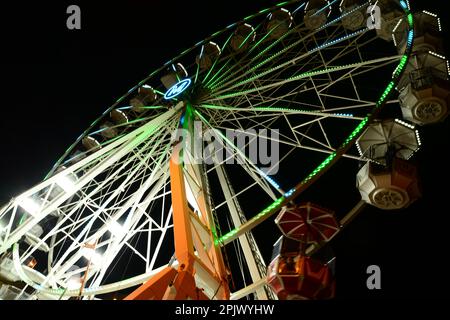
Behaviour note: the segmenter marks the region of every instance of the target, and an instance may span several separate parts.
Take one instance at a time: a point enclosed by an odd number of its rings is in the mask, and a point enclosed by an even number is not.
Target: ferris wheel
[[[420,149],[421,141],[417,126],[443,121],[448,114],[448,63],[443,54],[439,18],[432,12],[411,13],[408,1],[320,0],[292,0],[260,11],[215,33],[164,64],[121,97],[85,130],[56,163],[44,181],[14,198],[0,210],[0,296],[13,299],[90,299],[128,290],[127,299],[238,299],[250,296],[256,299],[312,299],[331,298],[334,294],[334,257],[326,252],[328,243],[351,222],[366,204],[389,210],[406,207],[420,196],[415,168],[408,160]],[[339,212],[308,202],[300,196],[338,161],[352,161],[361,168],[354,172],[361,198],[348,212]],[[272,258],[263,256],[260,249],[261,240],[251,231],[261,224],[273,223],[274,217],[281,234],[266,235],[274,245]],[[386,109],[393,110],[394,117],[379,116]]]

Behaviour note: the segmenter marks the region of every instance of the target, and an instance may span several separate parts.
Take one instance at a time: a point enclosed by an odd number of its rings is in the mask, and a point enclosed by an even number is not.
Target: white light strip
[[[446,57],[437,53],[436,53],[432,51],[427,52],[432,55],[441,59],[446,60]]]
[[[394,33],[392,33],[392,37],[394,44],[395,47],[397,47],[397,43]]]
[[[402,125],[406,127],[414,130],[415,128],[415,126],[399,119],[395,119],[395,122]]]
[[[419,133],[419,132],[417,129],[415,132],[417,141],[419,146],[423,145],[422,144],[421,139]]]
[[[100,265],[103,261],[103,258],[101,254],[97,252],[96,252],[94,248],[90,248],[87,247],[83,248],[81,250],[82,255],[88,260],[90,261],[90,263],[96,266]]]
[[[111,220],[112,221],[107,221],[108,229],[112,234],[119,238],[123,237],[127,231],[127,229],[119,223],[117,221]]]
[[[363,157],[363,153],[360,146],[359,142],[356,142],[356,144],[358,151],[361,157],[362,155]]]
[[[423,14],[424,13],[433,17],[437,18],[438,16],[438,15],[425,10],[423,10]]]
[[[420,147],[419,147],[415,150],[414,150],[406,160],[408,160],[412,158],[420,149]]]
[[[403,20],[403,18],[399,20],[393,30],[392,33],[395,33],[397,29],[400,25]]]
[[[56,183],[66,192],[70,192],[68,193],[75,191],[75,181],[73,180],[68,176],[61,176],[57,178]]]

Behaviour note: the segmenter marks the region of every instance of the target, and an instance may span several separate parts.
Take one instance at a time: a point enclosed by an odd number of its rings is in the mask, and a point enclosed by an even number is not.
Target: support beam
[[[259,281],[252,284],[251,285],[244,288],[231,294],[230,299],[231,300],[237,300],[249,295],[258,290],[266,285],[266,283],[265,279],[260,279]]]
[[[171,267],[167,267],[159,273],[144,284],[136,290],[127,296],[124,300],[161,300],[166,292],[167,289],[177,274],[177,271]]]
[[[253,248],[258,252],[253,252],[248,239],[247,235],[239,237],[240,244],[242,248],[249,272],[253,283],[255,283],[265,278],[265,271],[263,274],[261,269],[262,266],[258,267],[256,259],[259,258],[261,264],[264,262],[258,248]],[[235,228],[241,226],[243,222],[239,214],[235,197],[226,175],[224,169],[221,165],[216,167],[216,172],[218,176],[222,191],[223,191],[233,224]],[[268,296],[263,286],[256,290],[257,299],[262,300],[267,300]]]

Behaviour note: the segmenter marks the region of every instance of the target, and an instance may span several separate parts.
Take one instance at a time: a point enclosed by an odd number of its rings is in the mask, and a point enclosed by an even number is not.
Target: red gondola
[[[300,242],[282,236],[275,244],[272,259],[268,269],[267,281],[280,300],[297,300],[328,299],[333,298],[335,293],[335,287],[334,274],[331,261],[335,261],[333,259],[328,262],[323,262],[316,258],[305,256],[302,247],[305,245]]]
[[[293,207],[286,207],[282,209],[275,221],[281,231],[286,237],[307,243],[328,242],[332,236],[337,233],[339,229],[339,225],[336,219],[333,211],[318,206],[309,202],[305,204]]]

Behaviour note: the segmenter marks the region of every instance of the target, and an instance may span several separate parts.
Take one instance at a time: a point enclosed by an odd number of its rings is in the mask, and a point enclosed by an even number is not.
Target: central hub
[[[164,98],[167,100],[173,99],[174,98],[182,94],[191,84],[191,79],[187,78],[178,82],[168,89],[168,91],[164,94]]]

